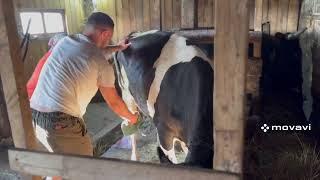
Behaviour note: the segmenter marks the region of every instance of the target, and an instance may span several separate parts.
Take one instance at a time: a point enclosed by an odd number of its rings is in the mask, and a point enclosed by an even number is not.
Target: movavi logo
[[[270,126],[266,124],[264,124],[261,128],[263,132],[266,132],[270,130],[271,131],[311,131],[311,124],[307,125],[274,125]]]

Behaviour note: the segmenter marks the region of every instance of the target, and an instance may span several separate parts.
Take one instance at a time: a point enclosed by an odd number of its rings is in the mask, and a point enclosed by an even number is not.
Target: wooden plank
[[[116,5],[116,0],[109,0],[108,3],[109,1],[108,8],[109,10],[108,11],[112,18],[115,23],[117,22],[117,18]],[[119,26],[115,25],[114,30],[113,41],[117,42],[118,40],[119,42],[118,31],[118,27]]]
[[[216,16],[215,27],[216,31],[214,53],[214,109],[214,154],[214,169],[229,172],[242,173],[243,148],[244,144],[244,137],[245,99],[246,66],[248,58],[248,41],[249,21],[248,0],[235,1],[233,0],[216,0]]]
[[[279,28],[280,32],[285,33],[287,32],[287,26],[288,16],[289,0],[281,0],[280,2],[279,13],[278,11],[279,15],[279,21],[277,21],[281,24],[277,25],[281,28]]]
[[[162,13],[161,12],[162,21],[161,19],[162,25],[162,30],[167,30],[172,29],[172,25],[173,19],[172,15],[173,11],[172,6],[172,0],[163,0],[161,1],[162,3],[161,9]]]
[[[201,27],[205,27],[205,19],[204,21],[205,15],[205,11],[206,1],[209,1],[207,0],[198,0],[198,26]]]
[[[194,17],[195,7],[195,0],[182,0],[181,5],[182,3],[181,12],[182,10],[181,15],[182,16],[181,23],[181,27],[184,28],[194,28],[194,21],[195,15]]]
[[[256,31],[260,31],[262,30],[261,26],[262,24],[263,4],[263,0],[256,0],[255,3],[255,13],[254,26],[254,30]]]
[[[144,21],[143,14],[143,0],[135,0],[135,9],[136,25],[136,30],[138,31],[142,31],[143,29],[143,19]]]
[[[130,32],[130,20],[129,15],[130,17],[129,10],[129,4],[128,0],[117,0],[116,3],[116,14],[117,18],[118,34],[118,38],[121,39],[125,36]]]
[[[124,32],[124,11],[122,11],[123,7],[122,0],[116,0],[116,18],[117,16],[116,23],[118,35],[118,37],[120,40],[123,36]]]
[[[205,19],[204,24],[205,22],[205,27],[214,27],[214,23],[215,21],[214,17],[215,11],[214,4],[214,0],[208,0],[207,2],[206,0],[205,9]]]
[[[136,21],[135,5],[135,1],[137,0],[128,0],[129,4],[128,2],[129,6],[129,21],[128,21],[130,24],[130,31],[128,32],[137,31],[136,25],[137,19]]]
[[[152,13],[151,14],[151,29],[161,29],[160,10],[160,0],[150,0],[150,9]]]
[[[255,10],[255,0],[249,0],[249,28],[250,30],[254,30],[254,26]]]
[[[143,30],[146,31],[151,29],[151,14],[154,12],[151,12],[150,7],[150,1],[148,0],[143,0]]]
[[[160,20],[161,30],[163,30],[167,27],[165,27],[165,23],[163,22],[165,22],[165,18],[164,7],[165,1],[164,0],[160,0],[160,16],[161,14]]]
[[[268,22],[269,20],[269,11],[270,1],[272,0],[263,0],[262,15],[262,24]]]
[[[289,32],[293,32],[297,31],[298,26],[299,12],[300,3],[299,0],[290,0],[289,5],[288,19],[287,26],[287,31]]]
[[[172,3],[172,27],[175,29],[180,29],[181,27],[181,0],[173,0]]]
[[[180,167],[155,165],[156,164],[139,163],[127,161],[114,160],[95,158],[91,158],[83,156],[70,156],[50,153],[26,151],[18,149],[13,150],[9,150],[9,157],[10,167],[14,170],[27,173],[34,174],[52,176],[61,176],[66,179],[75,180],[102,179],[111,179],[124,180],[128,179],[133,180],[149,179],[156,180],[176,180],[174,179],[193,180],[195,179],[200,180],[214,179],[233,180],[238,180],[239,176],[231,174],[206,170],[198,170],[191,168],[184,168]]]
[[[21,60],[21,56],[19,46],[19,42],[16,23],[14,18],[15,14],[13,3],[12,1],[0,0],[0,51],[1,59],[0,74],[3,87],[4,96],[6,102],[8,115],[11,127],[12,135],[15,147],[23,148],[36,149],[36,142],[32,124],[30,108],[29,107],[29,103],[25,86],[26,82],[24,78],[23,64]],[[33,180],[40,180],[40,177],[33,177]]]
[[[122,10],[120,11],[124,11],[123,14],[123,24],[124,26],[123,27],[124,29],[123,34],[124,32],[123,36],[126,36],[132,31],[131,26],[131,21],[133,21],[135,20],[130,18],[131,16],[130,10],[129,3],[130,0],[122,0]]]
[[[279,31],[279,27],[277,25],[278,16],[278,12],[279,2],[281,0],[271,0],[270,7],[270,18],[271,30],[271,34],[274,34]]]
[[[198,3],[198,23],[199,27],[214,27],[214,16],[215,12],[214,5],[214,0],[199,0]]]

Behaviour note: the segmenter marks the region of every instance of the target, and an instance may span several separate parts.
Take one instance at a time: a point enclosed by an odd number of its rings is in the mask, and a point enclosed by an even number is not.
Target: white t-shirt
[[[63,112],[73,116],[82,118],[86,110],[87,106],[97,91],[99,86],[106,87],[114,87],[115,78],[113,69],[105,57],[107,56],[103,51],[99,49],[85,36],[81,34],[70,36],[64,38],[56,45],[44,66],[40,74],[38,83],[30,101],[31,108],[32,108],[41,112]]]

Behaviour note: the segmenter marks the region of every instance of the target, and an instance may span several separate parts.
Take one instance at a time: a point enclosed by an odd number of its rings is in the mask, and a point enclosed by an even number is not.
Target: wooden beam
[[[1,60],[0,73],[1,79],[3,86],[3,90],[7,108],[9,120],[10,122],[12,135],[15,147],[32,149],[36,149],[36,144],[35,137],[31,121],[31,115],[29,106],[29,102],[27,98],[27,93],[25,87],[26,82],[24,78],[23,64],[22,59],[20,53],[18,36],[15,18],[15,13],[13,3],[14,1],[0,0],[0,54]],[[33,177],[34,180],[42,179],[39,177]]]
[[[3,86],[4,95],[7,106],[8,115],[12,130],[12,134],[15,146],[21,148],[27,148],[32,149],[37,146],[35,146],[35,137],[32,125],[29,104],[25,87],[26,81],[24,78],[23,64],[22,59],[20,53],[18,35],[17,30],[16,23],[14,19],[14,10],[13,6],[12,1],[0,0],[0,49],[1,63],[0,70],[1,78]]]
[[[40,152],[36,152],[17,149],[13,150],[9,150],[9,157],[10,167],[14,170],[31,174],[35,174],[45,176],[61,176],[66,179],[75,180],[104,179],[111,179],[124,180],[128,179],[133,180],[149,179],[156,180],[176,180],[174,179],[193,180],[195,179],[200,180],[214,179],[233,180],[238,180],[240,177],[234,174],[218,172],[214,172],[207,170],[199,170],[192,168],[185,168],[174,166],[164,166],[153,164],[131,162],[129,161],[112,160],[97,158],[91,158],[83,156],[72,156]]]
[[[176,30],[172,31],[187,38],[191,40],[205,42],[212,43],[216,35],[216,31],[213,29],[203,29],[193,30],[189,29],[191,30]],[[258,31],[248,31],[249,37],[249,42],[252,43],[261,43],[262,37],[262,33]]]
[[[230,172],[238,173],[242,173],[243,148],[244,144],[244,130],[245,102],[246,68],[248,57],[248,42],[249,20],[249,15],[248,0],[240,0],[236,1],[232,0],[216,0],[216,18],[215,22],[216,34],[215,38],[214,63],[214,135],[214,169]]]

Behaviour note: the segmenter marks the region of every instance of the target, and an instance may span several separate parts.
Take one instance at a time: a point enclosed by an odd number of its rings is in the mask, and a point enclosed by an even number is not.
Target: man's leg
[[[54,129],[50,131],[48,131],[47,139],[48,143],[54,152],[80,155],[84,155],[93,156],[93,147],[89,136],[87,133],[83,120],[79,119],[75,120],[76,119],[69,120],[69,118],[66,118],[54,124]],[[73,121],[72,123],[69,121]]]
[[[84,155],[93,156],[93,147],[89,136],[87,133],[83,120],[61,113],[59,115],[55,115],[58,113],[44,113],[33,111],[32,115],[37,139],[39,143],[39,150],[43,150],[56,153],[63,153],[80,155]],[[62,177],[47,177],[47,179],[58,180],[62,180]]]

